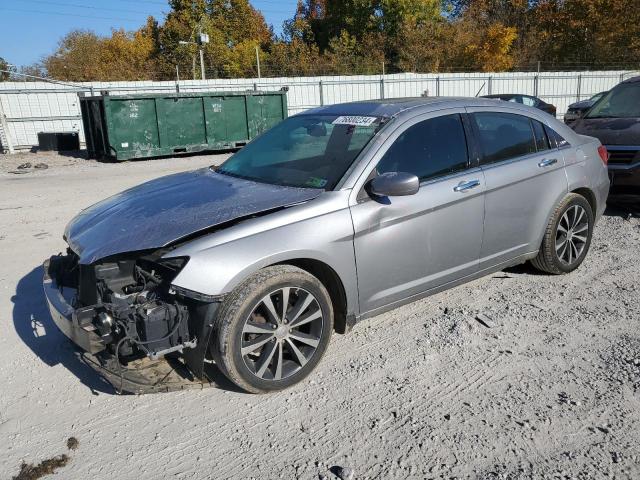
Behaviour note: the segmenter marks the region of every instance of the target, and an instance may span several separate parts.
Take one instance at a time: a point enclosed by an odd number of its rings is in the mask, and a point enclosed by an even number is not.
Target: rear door
[[[470,162],[466,141],[467,135],[462,119],[463,109],[457,109],[427,114],[410,120],[398,128],[376,155],[363,177],[369,179],[380,173],[403,172],[415,174],[421,180],[419,193],[411,196],[372,199],[360,188],[354,189],[351,207],[355,233],[354,245],[356,258],[361,312],[366,313],[393,304],[473,273],[477,270],[482,236],[484,208],[484,181],[481,169]]]
[[[479,268],[484,269],[510,261],[517,257],[537,251],[539,247],[539,242],[549,217],[555,206],[567,192],[568,188],[562,152],[556,148],[551,148],[543,124],[538,120],[503,109],[469,108],[474,130],[481,152],[481,163],[486,183],[484,233]]]

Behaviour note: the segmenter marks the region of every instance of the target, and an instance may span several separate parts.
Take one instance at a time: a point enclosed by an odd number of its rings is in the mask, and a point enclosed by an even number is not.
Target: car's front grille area
[[[636,150],[615,150],[608,147],[609,157],[608,164],[630,164],[635,162],[640,157],[639,153],[640,149]]]

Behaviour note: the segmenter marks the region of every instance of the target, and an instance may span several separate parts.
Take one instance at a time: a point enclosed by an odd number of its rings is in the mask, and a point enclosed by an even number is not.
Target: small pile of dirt
[[[23,462],[21,465],[20,471],[17,475],[13,477],[13,480],[36,480],[46,475],[52,474],[58,469],[67,465],[70,459],[66,454],[61,454],[63,455],[44,460],[37,465],[29,464]]]
[[[78,439],[74,437],[70,437],[67,441],[66,445],[69,450],[75,450],[79,447],[79,443]]]

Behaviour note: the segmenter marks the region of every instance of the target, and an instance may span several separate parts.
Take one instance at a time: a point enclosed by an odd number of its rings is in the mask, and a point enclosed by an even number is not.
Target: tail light
[[[604,145],[600,145],[597,150],[600,157],[605,166],[608,165],[609,155],[608,151]]]

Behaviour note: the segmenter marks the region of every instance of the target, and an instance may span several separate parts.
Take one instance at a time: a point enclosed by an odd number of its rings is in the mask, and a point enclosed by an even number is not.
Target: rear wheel
[[[215,361],[226,376],[238,386],[252,393],[263,393],[286,388],[304,379],[318,364],[326,349],[333,329],[333,313],[329,294],[318,279],[297,267],[282,265],[265,268],[253,275],[228,295],[220,309],[216,326],[210,347]]]
[[[531,262],[536,268],[547,273],[558,274],[568,273],[578,268],[585,258],[590,246],[594,221],[593,212],[589,203],[583,196],[576,194],[569,194],[557,207],[548,224],[539,253]]]

